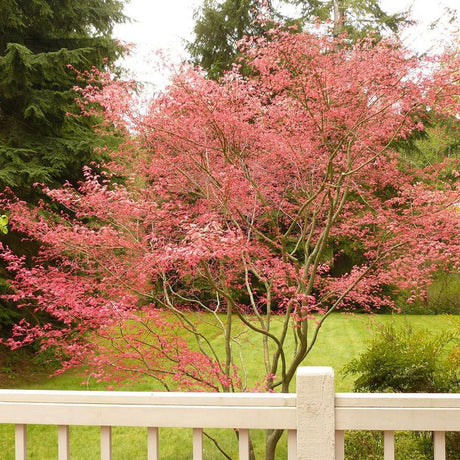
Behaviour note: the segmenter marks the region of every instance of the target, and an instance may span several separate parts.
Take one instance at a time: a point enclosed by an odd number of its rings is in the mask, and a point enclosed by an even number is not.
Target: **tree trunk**
[[[333,5],[333,19],[334,27],[333,32],[335,37],[336,36],[338,35],[342,32],[344,19],[343,5],[341,5],[341,0],[334,0]]]
[[[266,460],[275,460],[276,449],[278,442],[282,435],[284,430],[278,429],[274,430],[268,430],[267,434],[266,445]]]
[[[255,456],[254,447],[251,439],[249,436],[249,460],[255,460]]]

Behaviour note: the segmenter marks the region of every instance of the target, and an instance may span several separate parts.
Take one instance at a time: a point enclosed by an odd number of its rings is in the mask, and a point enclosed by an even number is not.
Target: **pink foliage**
[[[199,70],[183,69],[166,92],[153,100],[146,116],[131,110],[128,85],[104,77],[86,87],[82,107],[103,106],[107,123],[125,131],[128,140],[114,155],[113,171],[126,174],[123,186],[85,169],[85,180],[76,190],[69,185],[57,190],[44,190],[63,212],[57,214],[44,204],[34,210],[21,202],[4,198],[1,206],[9,211],[12,229],[39,240],[41,249],[32,265],[3,248],[2,253],[12,274],[13,301],[48,313],[54,321],[41,326],[19,323],[9,343],[13,347],[39,339],[43,348],[54,346],[67,356],[66,366],[88,364],[98,379],[150,376],[166,385],[218,391],[245,388],[235,363],[231,314],[264,338],[267,389],[288,389],[296,368],[312,348],[321,324],[331,311],[359,307],[369,311],[394,304],[382,292],[384,286],[407,289],[420,296],[434,271],[460,269],[458,191],[441,185],[437,168],[413,171],[402,167],[391,143],[423,128],[425,107],[447,115],[458,114],[458,84],[452,57],[439,71],[423,72],[423,63],[408,57],[396,43],[383,41],[376,45],[366,40],[351,47],[338,39],[274,31],[269,38],[250,39],[244,44],[246,64],[254,69],[249,77],[242,77],[237,67],[218,82],[207,80]],[[183,312],[206,311],[220,319],[227,346],[223,356],[200,331],[200,318]],[[274,337],[270,328],[270,316],[275,313],[289,322],[300,344],[291,362],[284,354],[288,333]],[[356,251],[358,263],[339,276],[334,270],[344,244]],[[194,342],[183,340],[178,328],[189,331]],[[307,325],[311,320],[318,328],[309,335]]]

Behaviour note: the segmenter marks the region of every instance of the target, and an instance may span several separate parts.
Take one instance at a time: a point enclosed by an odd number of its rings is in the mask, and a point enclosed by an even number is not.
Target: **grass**
[[[314,349],[303,364],[307,366],[330,366],[334,368],[336,376],[336,391],[341,392],[351,391],[353,384],[352,377],[343,378],[342,369],[351,359],[358,356],[366,348],[366,340],[371,337],[373,324],[394,321],[398,323],[407,321],[415,328],[423,328],[436,333],[457,327],[449,316],[361,315],[349,315],[335,314],[328,319],[323,328]],[[146,458],[146,429],[118,427],[113,430],[114,460],[137,459]],[[57,457],[57,427],[39,426],[28,426],[28,454],[30,459],[45,460]],[[192,457],[191,450],[191,430],[179,429],[160,429],[160,448],[161,458],[167,460],[188,460]],[[82,377],[76,373],[68,373],[63,375],[43,378],[34,382],[16,382],[13,387],[27,389],[74,390],[102,390],[106,387],[91,380],[82,384]],[[71,427],[70,432],[71,456],[72,460],[90,460],[100,458],[99,447],[99,429],[95,427]],[[252,350],[246,363],[246,369],[251,381],[256,380],[262,366],[258,344],[259,338],[247,333],[241,340],[243,349]],[[0,428],[0,457],[5,460],[14,459],[14,426],[3,424]],[[225,434],[219,437],[225,450],[231,453],[232,458],[236,457],[236,436],[226,430]],[[146,391],[159,390],[157,386],[149,382],[142,382],[119,389],[123,390]],[[210,441],[205,438],[204,446],[206,459],[217,459],[222,458]],[[253,433],[256,444],[262,444],[263,432]],[[222,340],[211,327],[209,331],[213,336],[214,343],[218,344]],[[285,451],[279,452],[279,458],[285,458]],[[210,430],[211,434],[219,435],[219,430]]]

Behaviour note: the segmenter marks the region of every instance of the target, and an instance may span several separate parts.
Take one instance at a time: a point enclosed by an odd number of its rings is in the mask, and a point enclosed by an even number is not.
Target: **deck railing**
[[[9,390],[0,390],[0,423],[15,424],[15,459],[20,460],[27,459],[27,424],[58,425],[58,460],[69,460],[69,425],[101,426],[101,459],[108,460],[112,457],[111,427],[116,426],[147,427],[148,460],[161,459],[158,427],[179,427],[193,429],[193,460],[203,460],[203,428],[225,428],[238,430],[239,460],[249,459],[249,429],[287,429],[288,460],[301,459],[323,460],[344,459],[344,432],[348,430],[384,430],[384,460],[394,459],[394,432],[401,430],[434,432],[434,460],[445,460],[445,431],[460,431],[460,394],[335,394],[333,370],[326,367],[303,367],[297,372],[297,390],[295,394],[248,394],[116,392]]]

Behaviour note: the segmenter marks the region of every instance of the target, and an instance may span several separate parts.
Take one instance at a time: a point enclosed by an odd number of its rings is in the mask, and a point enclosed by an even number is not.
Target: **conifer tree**
[[[55,185],[66,180],[75,181],[81,177],[82,166],[95,158],[93,151],[99,141],[92,129],[92,120],[67,115],[76,111],[74,86],[78,84],[76,69],[80,72],[113,64],[122,51],[121,47],[111,36],[114,25],[125,20],[122,10],[124,0],[1,0],[0,31],[0,188],[11,187],[27,199],[32,199],[32,183],[39,182]]]
[[[372,32],[378,35],[385,32],[392,33],[396,33],[401,25],[406,22],[405,13],[391,14],[384,11],[380,5],[380,0],[284,0],[288,3],[295,5],[299,8],[300,16],[300,21],[304,23],[313,21],[317,18],[323,21],[332,19],[334,24],[333,31],[336,35],[345,31],[352,39],[362,38]]]
[[[78,72],[111,66],[122,52],[122,47],[111,36],[114,25],[125,20],[122,10],[125,0],[0,0],[0,190],[10,187],[19,196],[30,203],[37,203],[39,191],[32,185],[38,181],[54,187],[66,181],[74,183],[82,178],[82,167],[93,160],[100,161],[94,150],[105,141],[93,129],[95,119],[67,115],[78,113],[75,98],[74,86],[79,85]],[[12,231],[7,235],[0,231],[0,243],[5,242],[18,254],[33,254],[37,248],[34,242],[25,243],[19,233]],[[0,303],[0,328],[18,319],[13,305],[3,299]],[[0,292],[9,292],[4,266],[0,263]]]
[[[222,76],[223,72],[230,69],[238,53],[237,42],[247,35],[261,35],[264,29],[256,20],[262,5],[265,5],[263,14],[276,21],[280,21],[288,26],[296,23],[299,27],[299,31],[309,23],[313,23],[318,19],[325,21],[329,19],[334,22],[333,33],[337,35],[342,32],[346,32],[353,40],[360,38],[373,31],[377,36],[384,31],[392,33],[397,32],[399,26],[406,21],[404,13],[392,15],[385,12],[380,6],[380,0],[292,0],[268,1],[262,2],[258,0],[204,0],[203,6],[197,11],[195,27],[195,40],[189,43],[187,48],[192,58],[192,62],[202,67],[206,70],[209,77],[215,79]],[[288,15],[285,7],[290,4],[297,7],[297,17]]]
[[[207,71],[209,77],[214,79],[220,77],[224,71],[230,69],[237,53],[237,42],[246,35],[260,35],[263,29],[255,23],[258,0],[229,0],[219,3],[214,0],[205,0],[203,6],[197,12],[197,18],[194,29],[196,38],[186,46],[195,64],[199,65]]]

